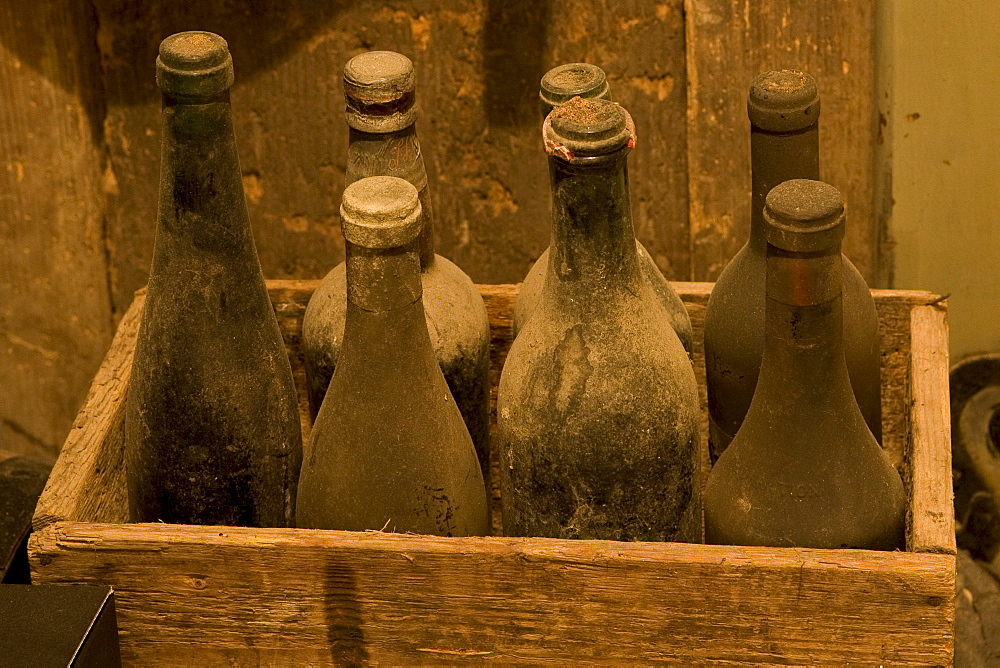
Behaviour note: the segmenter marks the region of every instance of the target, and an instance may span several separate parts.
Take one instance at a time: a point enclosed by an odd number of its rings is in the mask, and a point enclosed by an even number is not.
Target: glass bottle
[[[377,51],[360,54],[346,64],[344,76],[349,142],[346,175],[347,186],[364,177],[383,175],[402,177],[418,189],[424,217],[419,240],[424,307],[431,339],[443,372],[472,437],[484,476],[489,476],[489,346],[490,338],[489,323],[483,299],[470,278],[453,262],[435,253],[427,174],[416,133],[415,78],[412,62],[400,53]],[[306,368],[310,409],[314,419],[329,385],[343,341],[346,306],[346,266],[342,262],[327,274],[311,298],[304,315],[302,342]]]
[[[302,453],[297,397],[287,354],[266,288],[251,232],[235,140],[229,94],[233,79],[233,65],[225,40],[209,32],[182,32],[162,41],[156,66],[157,80],[163,94],[160,196],[152,264],[125,407],[125,455],[130,513],[133,521],[259,526],[293,526],[296,488]]]
[[[748,113],[751,124],[751,170],[752,188],[750,238],[720,275],[714,287],[705,313],[704,340],[709,416],[709,449],[713,462],[724,451],[744,419],[756,386],[763,346],[766,233],[762,212],[766,195],[775,186],[790,179],[819,179],[819,124],[820,99],[814,78],[806,73],[791,69],[762,73],[751,83],[748,100]],[[877,440],[881,441],[880,356],[877,314],[873,298],[862,276],[847,257],[843,257],[845,314],[844,321],[845,352],[852,385],[867,423]]]
[[[611,99],[605,73],[601,68],[585,63],[572,63],[558,66],[548,71],[541,80],[540,93],[540,106],[543,120],[554,108],[577,96],[589,99]],[[649,253],[640,242],[636,240],[641,272],[653,289],[658,300],[666,310],[672,326],[686,351],[690,354],[692,350],[693,334],[689,315],[682,301],[662,274]],[[549,251],[548,247],[531,267],[520,288],[513,315],[513,331],[516,336],[535,308],[542,290],[548,265]]]
[[[643,278],[632,229],[626,162],[635,137],[631,119],[620,106],[610,101],[574,98],[551,113],[543,125],[552,189],[552,239],[545,283],[535,312],[515,340],[506,359],[499,386],[497,442],[505,535],[620,540],[680,540],[696,538],[700,521],[691,502],[696,483],[699,411],[698,394],[692,366],[649,282]]]
[[[427,328],[423,306],[418,236],[421,230],[421,206],[416,188],[397,177],[370,177],[357,181],[346,188],[340,212],[346,244],[347,308],[343,343],[338,363],[313,428],[299,483],[298,518],[299,527],[353,530],[378,530],[454,536],[486,535],[488,527],[485,486],[471,438],[442,373]]]
[[[704,492],[706,541],[711,543],[784,547],[891,549],[903,546],[905,497],[900,477],[867,426],[852,388],[844,353],[841,241],[844,234],[844,202],[836,188],[815,180],[792,180],[773,188],[766,198],[766,293],[763,361],[751,405],[743,424],[710,473]]]

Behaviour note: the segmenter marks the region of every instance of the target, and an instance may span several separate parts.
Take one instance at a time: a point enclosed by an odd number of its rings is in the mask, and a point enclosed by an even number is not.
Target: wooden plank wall
[[[749,125],[745,108],[748,84],[758,72],[783,68],[805,69],[816,77],[822,101],[820,119],[821,177],[843,191],[849,208],[844,250],[869,282],[876,274],[877,254],[873,207],[876,124],[873,42],[873,3],[863,0],[843,0],[833,3],[785,0],[688,0],[687,43],[689,87],[688,122],[691,264],[696,280],[714,280],[745,240],[749,227]]]
[[[94,18],[84,2],[0,2],[0,439],[3,449],[52,462],[111,340],[113,324],[108,288],[109,267],[103,228],[103,102],[96,84],[99,70],[93,39]]]
[[[0,436],[10,449],[55,455],[118,320],[147,276],[155,221],[159,147],[159,99],[154,78],[155,49],[163,36],[184,29],[212,29],[229,40],[237,73],[233,101],[246,191],[264,272],[269,278],[318,278],[343,257],[337,212],[343,179],[347,134],[342,115],[341,72],[346,59],[369,48],[406,52],[418,67],[419,131],[430,174],[439,248],[481,283],[518,282],[548,242],[547,170],[538,135],[537,84],[543,71],[562,62],[586,60],[606,68],[613,94],[635,117],[639,141],[629,164],[636,233],[672,280],[713,280],[743,241],[749,220],[745,94],[750,78],[764,68],[803,66],[817,74],[824,97],[822,120],[823,174],[846,193],[851,208],[847,252],[866,276],[876,276],[878,256],[872,210],[872,148],[875,136],[871,6],[866,0],[818,4],[804,0],[424,0],[381,2],[282,0],[153,3],[136,0],[37,0],[21,10],[18,2],[0,11],[0,72],[4,77],[0,114],[0,143],[7,170],[0,170],[0,310],[5,346],[0,352]]]

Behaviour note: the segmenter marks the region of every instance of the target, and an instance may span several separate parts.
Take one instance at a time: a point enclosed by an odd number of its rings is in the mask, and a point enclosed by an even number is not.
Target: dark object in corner
[[[4,665],[37,667],[112,668],[121,666],[121,661],[113,591],[108,587],[73,585],[1,585],[0,590],[0,659]]]
[[[982,562],[976,561],[965,550],[959,550],[957,560],[955,611],[955,644],[954,665],[960,668],[974,668],[995,666],[1000,658],[1000,583],[990,577]]]
[[[36,503],[46,483],[51,467],[45,463],[23,456],[13,456],[9,453],[0,452],[0,583],[27,584],[31,581],[26,549],[26,542],[31,529],[31,522]]]
[[[1000,447],[1000,354],[986,354],[966,359],[952,367],[950,375],[951,410],[956,529],[958,547],[970,551],[971,556],[983,563],[996,577],[1000,577]]]

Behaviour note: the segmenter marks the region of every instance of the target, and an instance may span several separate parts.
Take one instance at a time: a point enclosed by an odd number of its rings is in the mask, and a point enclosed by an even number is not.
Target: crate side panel
[[[139,293],[121,321],[108,353],[96,375],[84,404],[77,416],[36,506],[32,524],[36,530],[50,523],[62,520],[113,522],[126,521],[127,517],[122,449],[124,438],[124,414],[125,396],[145,294]]]
[[[80,582],[115,586],[124,658],[142,664],[164,654],[200,661],[236,658],[239,662],[312,656],[334,663],[357,661],[404,663],[452,661],[462,657],[503,661],[742,661],[775,663],[858,662],[945,664],[950,661],[955,557],[947,555],[532,539],[470,539],[304,530],[58,523],[34,535],[31,546],[36,582]]]
[[[909,402],[910,316],[913,305],[908,302],[888,298],[876,300],[879,322],[881,364],[880,369],[883,436],[883,446],[897,470],[904,472],[904,453],[907,446]]]
[[[947,312],[943,304],[914,307],[911,322],[911,375],[910,384],[911,406],[908,463],[910,505],[908,550],[915,552],[933,552],[951,554],[956,552],[951,455],[948,344]]]

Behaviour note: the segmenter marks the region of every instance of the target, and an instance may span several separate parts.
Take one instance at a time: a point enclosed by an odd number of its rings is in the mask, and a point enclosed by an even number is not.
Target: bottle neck
[[[791,133],[768,132],[751,124],[751,181],[752,191],[750,247],[762,256],[766,253],[766,224],[763,217],[766,196],[774,187],[788,180],[797,179],[819,180],[819,124],[815,124]]]
[[[157,235],[161,243],[183,243],[194,247],[197,251],[230,255],[243,252],[253,244],[236,145],[229,96],[227,92],[211,100],[195,104],[177,101],[164,96],[162,113],[162,154]]]
[[[637,294],[641,281],[631,214],[626,160],[629,149],[624,148],[614,154],[592,158],[588,164],[572,164],[557,157],[549,157],[552,198],[552,235],[547,284],[575,290],[586,287],[591,295],[604,294],[608,288],[622,288]],[[601,288],[596,291],[588,290],[591,286]]]
[[[404,247],[387,249],[371,249],[348,243],[346,250],[346,275],[348,304],[368,313],[384,313],[401,309],[421,300],[422,294],[419,259],[416,241]]]
[[[801,406],[803,401],[822,402],[824,398],[836,401],[854,401],[844,355],[843,340],[842,263],[839,245],[834,255],[826,251],[820,255],[790,254],[769,247],[767,261],[764,348],[757,394],[767,395],[771,410],[786,398],[790,406]]]
[[[383,133],[370,133],[350,127],[346,176],[346,186],[360,179],[373,176],[393,176],[405,179],[417,188],[424,215],[419,241],[421,269],[426,270],[433,265],[435,257],[433,220],[427,189],[428,178],[414,123],[396,131]]]

